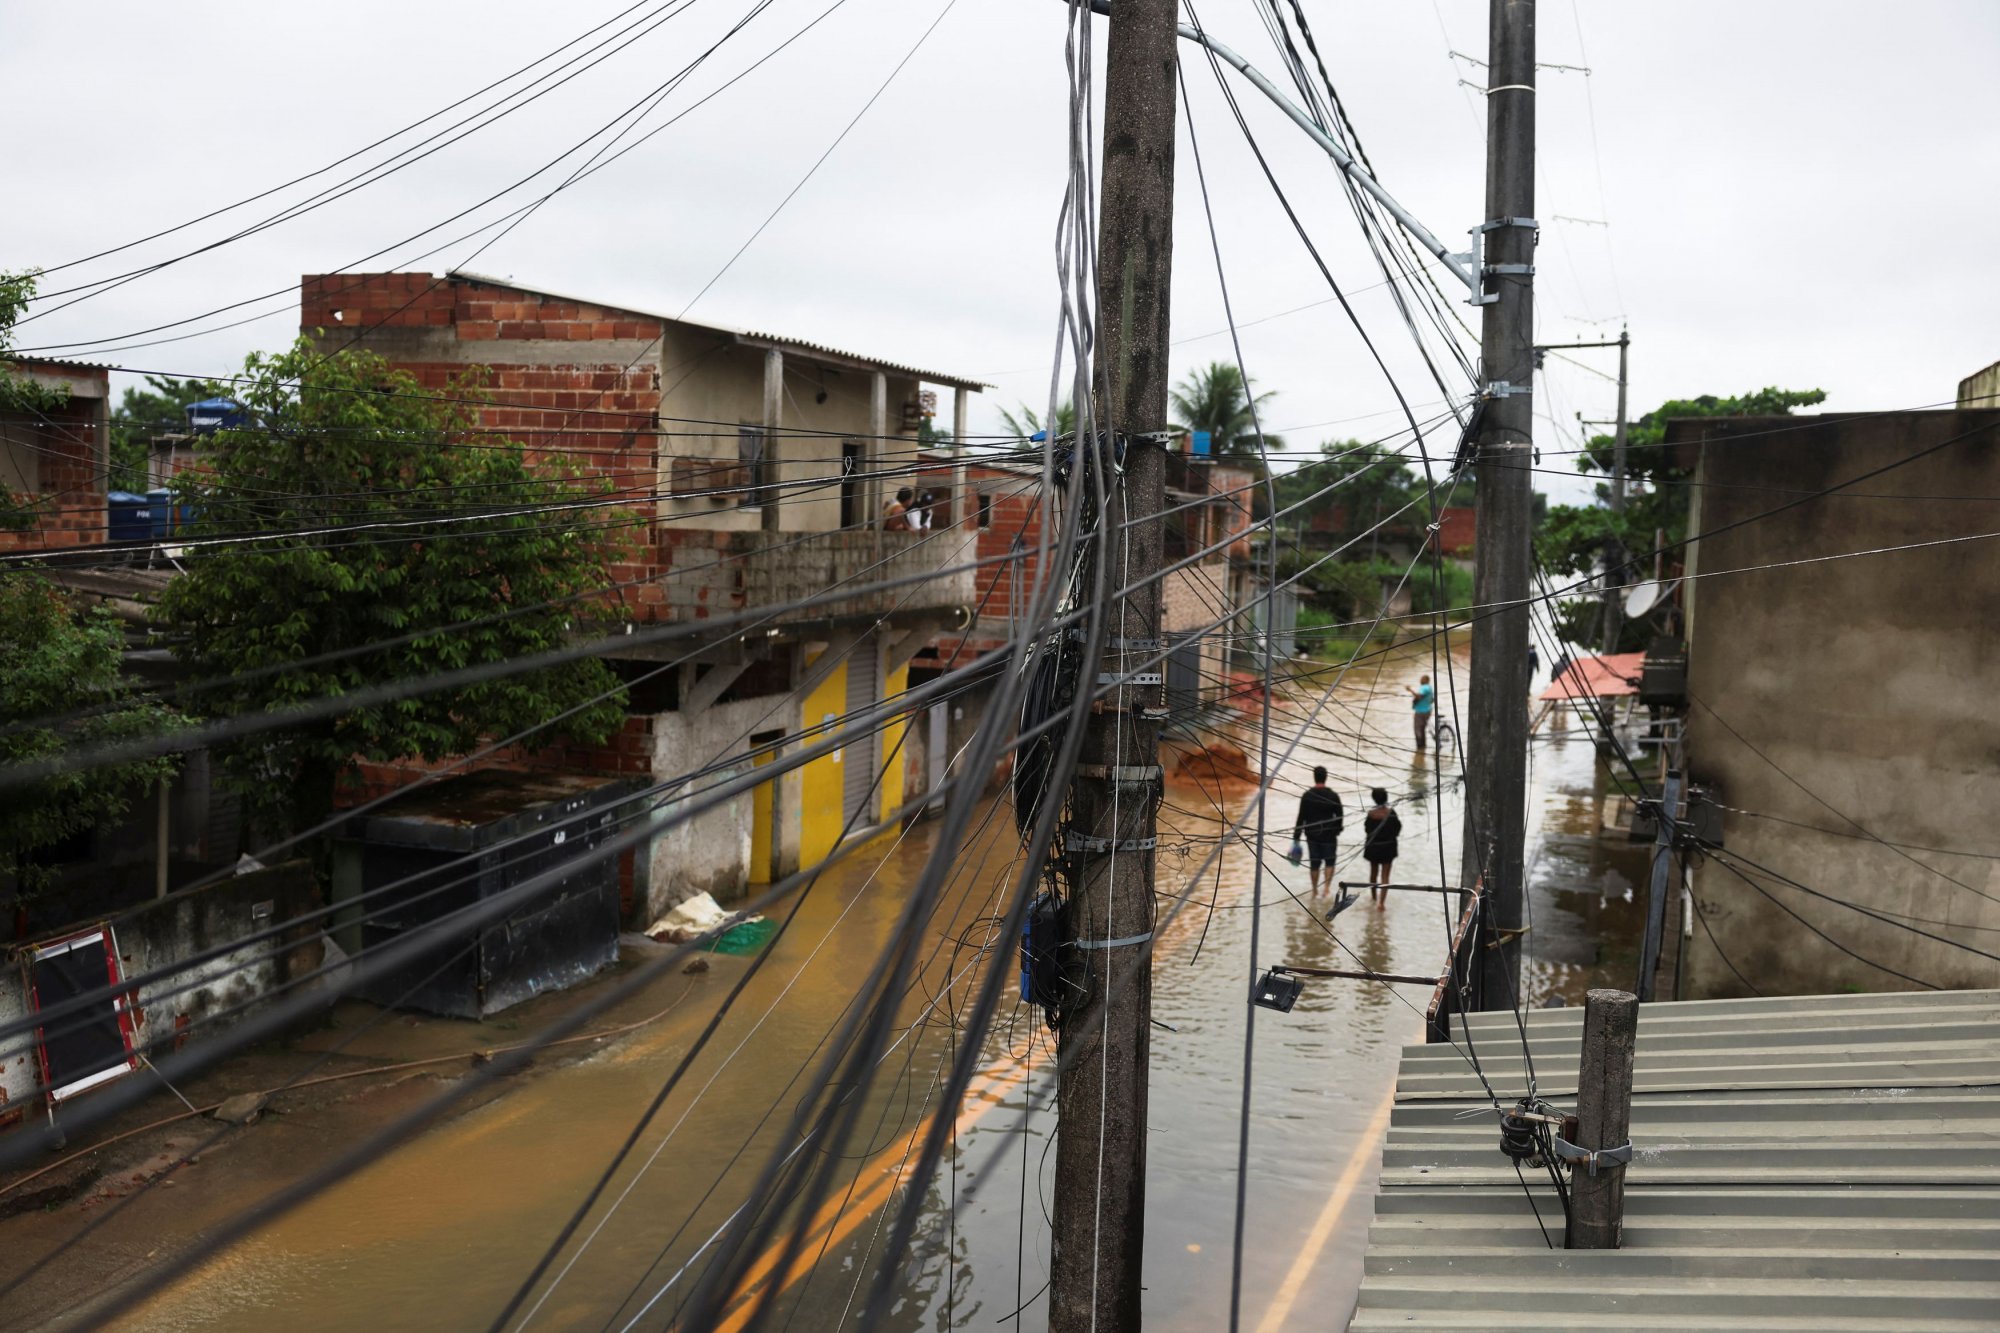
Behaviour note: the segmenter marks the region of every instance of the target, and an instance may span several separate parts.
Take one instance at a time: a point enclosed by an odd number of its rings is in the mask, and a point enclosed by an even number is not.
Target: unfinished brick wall
[[[310,275],[302,279],[301,323],[304,330],[324,330],[331,340],[345,330],[369,330],[358,345],[377,351],[430,392],[447,395],[472,366],[485,367],[480,427],[524,444],[530,462],[560,459],[575,471],[606,484],[605,498],[632,506],[583,511],[626,549],[613,577],[628,583],[656,574],[661,562],[653,532],[657,467],[656,428],[661,397],[660,320],[613,308],[559,299],[469,279],[416,273]],[[641,587],[623,589],[624,614],[643,619],[664,600]]]
[[[0,433],[16,457],[31,463],[38,483],[30,493],[16,495],[34,506],[33,526],[19,531],[0,529],[0,551],[34,550],[101,544],[106,540],[108,517],[106,509],[109,375],[107,369],[63,363],[17,363],[10,371],[47,388],[66,388],[71,396],[66,404],[30,413],[10,413],[0,420]]]
[[[971,576],[970,605],[977,613],[970,634],[938,636],[936,665],[953,669],[1008,642],[1010,608],[1025,607],[1034,591],[1039,561],[1036,554],[1042,539],[1040,481],[1021,471],[966,465],[961,525],[978,534],[972,557],[981,563]],[[988,523],[984,528],[978,526],[981,496],[987,499]],[[1017,538],[1024,551],[1018,560],[1003,559],[1014,551]]]

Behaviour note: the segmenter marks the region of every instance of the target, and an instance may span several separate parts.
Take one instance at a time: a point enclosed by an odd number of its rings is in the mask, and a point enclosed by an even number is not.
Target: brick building
[[[1254,600],[1249,540],[1254,476],[1247,470],[1181,453],[1169,454],[1165,553],[1169,564],[1190,561],[1164,577],[1162,590],[1168,703],[1183,724],[1224,692],[1229,646],[1240,629],[1233,618]],[[1039,466],[938,453],[920,483],[933,491],[955,485],[964,498],[957,517],[976,533],[975,557],[980,561],[968,621],[938,635],[911,662],[913,682],[971,670],[971,664],[1033,628],[1027,618],[1042,568],[1037,554],[1043,538],[1044,498]],[[922,781],[935,785],[983,721],[994,681],[990,666],[931,708],[918,752],[925,769]]]
[[[6,374],[66,398],[66,402],[37,409],[17,409],[0,414],[0,488],[11,496],[12,506],[28,509],[31,526],[19,529],[0,527],[0,552],[56,548],[104,543],[107,530],[107,483],[109,472],[109,368],[101,365],[22,358],[6,362]]]
[[[658,792],[661,821],[706,786],[767,761],[778,738],[833,724],[907,689],[908,660],[940,628],[963,618],[974,594],[967,560],[976,516],[923,533],[884,532],[878,520],[884,499],[915,466],[918,428],[938,386],[953,390],[959,435],[976,382],[791,338],[697,323],[469,274],[312,274],[302,279],[301,326],[324,345],[365,347],[441,394],[477,366],[485,378],[481,425],[605,480],[629,533],[623,558],[611,568],[614,624],[694,626],[698,632],[619,653],[611,661],[631,685],[630,718],[612,743],[507,759],[661,780],[702,768],[708,774],[687,789]],[[668,825],[635,870],[633,913],[654,914],[698,890],[725,899],[821,860],[844,838],[876,832],[905,804],[904,763],[884,764],[908,725],[901,720],[697,817]],[[851,598],[829,595],[844,583],[897,585]],[[408,771],[375,769],[369,776],[383,784],[407,780]]]

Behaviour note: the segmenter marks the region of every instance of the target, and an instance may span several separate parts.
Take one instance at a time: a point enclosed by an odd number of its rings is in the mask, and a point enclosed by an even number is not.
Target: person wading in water
[[[1389,804],[1387,790],[1377,787],[1370,792],[1375,805],[1364,816],[1364,836],[1363,855],[1368,864],[1371,899],[1378,911],[1385,908],[1393,864],[1398,854],[1398,841],[1401,830],[1400,817]]]
[[[1323,765],[1313,769],[1314,786],[1302,794],[1294,831],[1294,841],[1304,840],[1308,848],[1312,891],[1316,895],[1333,885],[1337,852],[1337,838],[1343,827],[1344,811],[1339,795],[1326,786],[1328,771]]]

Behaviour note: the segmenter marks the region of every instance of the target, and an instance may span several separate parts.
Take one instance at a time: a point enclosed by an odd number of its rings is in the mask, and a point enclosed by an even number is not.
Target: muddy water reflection
[[[582,1194],[742,964],[719,959],[693,1004],[579,1065],[528,1078],[505,1098],[448,1122],[156,1300],[127,1326],[157,1329],[483,1328]],[[1232,843],[1199,883],[1188,878],[1245,797],[1174,784],[1164,818],[1161,889],[1185,899],[1158,937],[1154,1039],[1146,1248],[1149,1328],[1205,1331],[1226,1326],[1241,1062],[1252,916],[1261,920],[1260,961],[1416,973],[1436,971],[1450,923],[1442,897],[1394,893],[1385,911],[1360,903],[1328,925],[1329,898],[1312,898],[1306,870],[1284,863],[1295,796],[1274,801],[1260,880],[1253,848]],[[849,995],[852,977],[886,938],[936,833],[927,825],[912,831],[879,866],[845,866],[827,879],[728,1018],[609,1195],[622,1203],[594,1215],[531,1326],[556,1329],[620,1328],[650,1299],[638,1327],[665,1327],[708,1238],[728,1218],[764,1157],[784,1148],[797,1079]],[[1244,1326],[1263,1330],[1341,1327],[1359,1279],[1379,1118],[1401,1045],[1420,1034],[1420,990],[1318,980],[1289,1015],[1257,1010]],[[1054,1119],[1046,1108],[1052,1044],[1036,1013],[1011,1004],[986,1046],[986,1073],[958,1115],[950,1167],[931,1185],[916,1246],[898,1261],[898,1302],[879,1328],[988,1327],[1019,1307],[1024,1330],[1044,1326]],[[858,1291],[880,1266],[881,1229],[908,1146],[929,1117],[951,1035],[943,1003],[903,1035],[869,1098],[867,1155],[857,1156],[847,1194],[818,1221],[807,1265],[784,1281],[777,1326],[804,1332],[852,1327]],[[1340,689],[1278,783],[1294,795],[1324,762],[1356,828],[1373,785],[1395,792],[1406,826],[1396,880],[1434,883],[1457,872],[1460,802],[1455,764],[1410,755],[1406,684],[1430,663],[1416,652]],[[1600,850],[1590,828],[1595,763],[1587,744],[1538,747],[1535,771],[1542,838],[1534,872],[1537,994],[1578,993],[1602,960],[1591,941],[1632,914],[1622,898],[1637,874],[1629,852]],[[972,955],[950,943],[992,910],[1012,864],[1011,819],[1002,810],[967,855],[911,1017],[956,974],[964,994]],[[284,1179],[282,1120],[249,1152],[179,1196],[194,1220],[219,1218]],[[1364,879],[1353,836],[1342,839],[1342,878]],[[633,1008],[657,1007],[685,982],[674,976]],[[1281,736],[1303,716],[1295,707],[1273,719]]]

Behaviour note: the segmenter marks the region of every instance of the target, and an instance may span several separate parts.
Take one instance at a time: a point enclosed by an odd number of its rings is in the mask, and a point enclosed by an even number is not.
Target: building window
[[[738,459],[746,492],[743,503],[747,505],[760,505],[766,502],[765,488],[768,480],[767,433],[764,427],[746,424],[739,427],[738,442]]]
[[[992,494],[983,491],[978,494],[977,526],[982,529],[990,528],[992,523]]]

